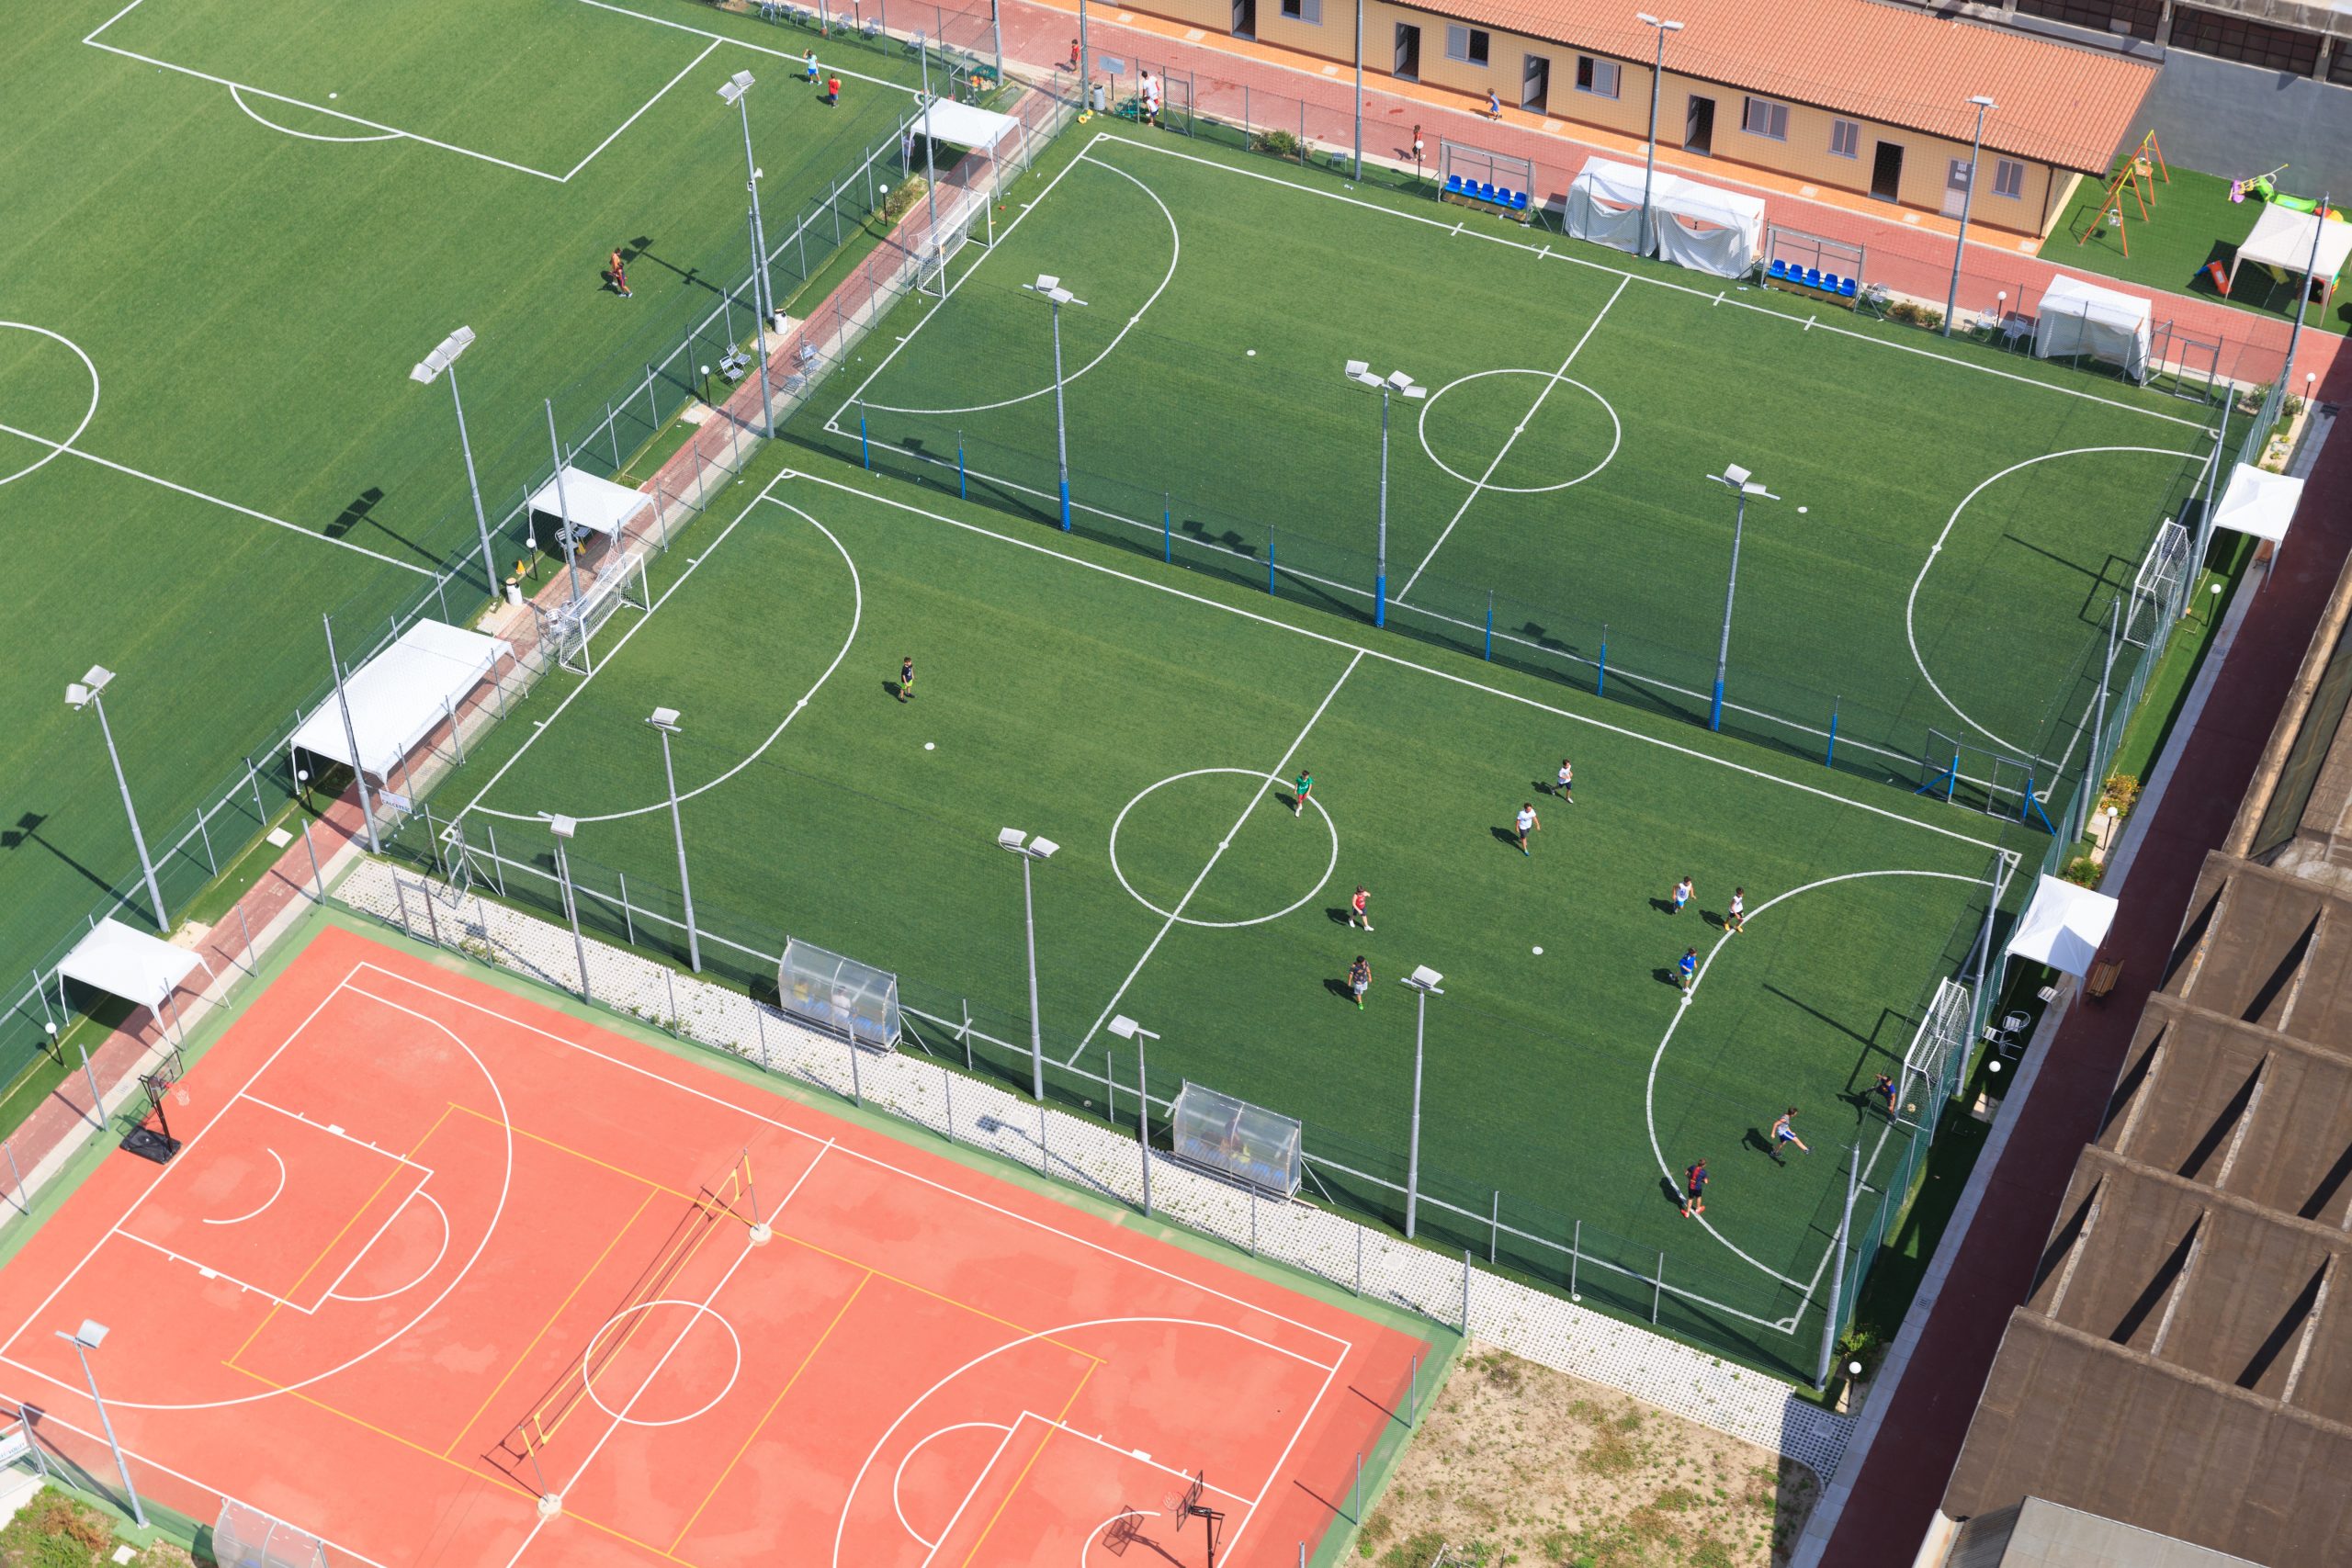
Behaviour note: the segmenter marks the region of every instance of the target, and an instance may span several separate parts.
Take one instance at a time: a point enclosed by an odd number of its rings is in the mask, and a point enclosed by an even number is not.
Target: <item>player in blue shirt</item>
[[[1686,997],[1693,991],[1698,970],[1698,960],[1695,948],[1688,948],[1677,964],[1677,968],[1680,987]]]
[[[1876,1080],[1871,1090],[1872,1096],[1881,1101],[1887,1115],[1892,1118],[1896,1114],[1897,1089],[1894,1081],[1886,1075],[1881,1074],[1876,1076]]]

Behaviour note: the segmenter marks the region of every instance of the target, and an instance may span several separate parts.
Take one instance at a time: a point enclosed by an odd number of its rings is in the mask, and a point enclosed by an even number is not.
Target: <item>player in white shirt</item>
[[[1725,928],[1730,933],[1736,934],[1744,930],[1744,887],[1736,887],[1729,902],[1725,919]]]
[[[1532,802],[1525,802],[1516,814],[1514,820],[1518,843],[1524,856],[1529,854],[1528,839],[1530,832],[1539,830],[1541,825]]]

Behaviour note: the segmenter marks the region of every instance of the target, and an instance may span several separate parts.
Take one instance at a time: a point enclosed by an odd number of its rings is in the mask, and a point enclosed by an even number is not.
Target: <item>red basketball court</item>
[[[111,1477],[73,1346],[53,1332],[96,1318],[113,1331],[93,1363],[141,1490],[206,1521],[230,1497],[322,1537],[334,1560],[393,1564],[822,1564],[839,1568],[1206,1562],[1204,1519],[1176,1517],[1193,1476],[1223,1520],[1219,1562],[1290,1565],[1329,1532],[1354,1468],[1397,1434],[1418,1339],[1327,1303],[340,929],[324,929],[187,1076],[166,1106],[183,1150],[164,1168],[112,1153],[0,1275],[0,1392],[32,1405],[44,1445]]]

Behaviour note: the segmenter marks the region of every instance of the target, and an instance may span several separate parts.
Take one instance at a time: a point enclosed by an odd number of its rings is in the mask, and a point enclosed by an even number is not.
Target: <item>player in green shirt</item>
[[[1294,792],[1294,818],[1300,817],[1312,791],[1314,782],[1309,771],[1303,768],[1295,782]]]

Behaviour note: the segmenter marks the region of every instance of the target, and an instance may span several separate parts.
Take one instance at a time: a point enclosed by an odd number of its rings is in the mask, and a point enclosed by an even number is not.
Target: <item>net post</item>
[[[1355,1453],[1355,1476],[1351,1523],[1361,1527],[1363,1518],[1362,1502],[1363,1457],[1360,1450]]]
[[[1362,1224],[1355,1224],[1354,1229],[1355,1273],[1352,1293],[1360,1298],[1363,1293],[1363,1253],[1364,1228]]]
[[[632,907],[627,892],[625,873],[616,871],[616,874],[618,883],[619,897],[624,916],[626,935],[629,945],[637,945],[634,933]]]
[[[1605,694],[1607,657],[1607,626],[1605,622],[1601,624],[1596,684],[1596,696]]]
[[[967,474],[963,430],[959,427],[957,434],[956,454],[959,500],[968,500]]]
[[[5,1154],[15,1191],[12,1201],[22,1213],[29,1214],[28,1194],[26,1190],[20,1168],[14,1154],[12,1140],[0,1140],[0,1154]]]
[[[1172,492],[1163,492],[1163,559],[1165,563],[1172,564]]]
[[[675,1039],[680,1037],[680,1018],[675,991],[673,972],[666,964],[662,967],[669,1002],[670,1019],[670,1032]]]
[[[1826,752],[1824,765],[1833,767],[1838,729],[1839,698],[1833,697],[1832,711],[1828,722]]]
[[[1494,610],[1494,592],[1490,589],[1488,592],[1482,658],[1491,662],[1492,653]]]
[[[1572,1303],[1580,1301],[1580,1294],[1577,1289],[1577,1274],[1580,1257],[1580,1232],[1581,1219],[1572,1222],[1572,1235],[1570,1253],[1569,1294]]]
[[[853,1033],[845,1036],[845,1043],[849,1055],[854,1103],[863,1108],[862,1087],[862,1077],[858,1049]]]
[[[1268,591],[1271,595],[1276,593],[1276,550],[1275,531],[1270,527],[1268,531]]]

